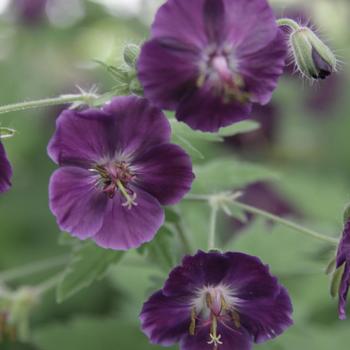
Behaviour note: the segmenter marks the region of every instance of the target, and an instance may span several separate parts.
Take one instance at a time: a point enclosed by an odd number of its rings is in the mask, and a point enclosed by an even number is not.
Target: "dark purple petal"
[[[93,238],[98,246],[105,248],[119,250],[126,250],[138,247],[144,243],[151,241],[164,222],[164,212],[158,201],[154,197],[140,189],[135,189],[137,206],[134,206],[130,209],[122,205],[126,200],[119,194],[114,196],[113,200],[109,200],[107,208],[105,212],[103,226]]]
[[[12,169],[7,157],[6,152],[3,145],[0,140],[0,193],[2,193],[8,191],[11,186]]]
[[[230,102],[226,103],[222,101],[222,97],[212,95],[212,92],[204,88],[201,89],[193,92],[193,93],[186,96],[180,101],[176,114],[177,119],[184,122],[194,129],[209,132],[216,132],[220,127],[224,127],[231,124],[248,118],[251,111],[251,103],[241,104],[238,102]]]
[[[274,338],[281,334],[289,327],[293,324],[291,316],[293,310],[290,298],[286,290],[281,286],[280,293],[275,298],[271,297],[261,298],[255,299],[253,304],[250,300],[241,301],[236,311],[240,314],[240,320],[243,327],[248,330],[251,335],[253,336],[256,343],[261,343]]]
[[[218,346],[218,350],[250,350],[252,347],[252,342],[250,337],[248,333],[243,330],[239,331],[233,328],[228,325],[223,324],[219,324],[218,332],[221,336],[220,340],[222,341],[222,344]],[[209,325],[205,327],[201,327],[194,336],[187,334],[182,340],[180,344],[180,350],[214,350],[213,344],[208,344],[210,341],[210,330]]]
[[[169,141],[171,129],[168,121],[162,112],[149,104],[147,100],[133,96],[119,97],[112,100],[102,111],[97,109],[88,109],[82,112],[70,110],[65,110],[57,120],[57,129],[49,144],[48,151],[51,158],[61,165],[68,165],[89,166],[107,158],[113,158],[118,151],[130,155],[139,150]]]
[[[186,256],[183,260],[181,265],[177,267],[170,273],[169,277],[164,286],[163,291],[166,296],[189,296],[193,295],[194,291],[204,286],[211,285],[218,285],[225,277],[230,268],[230,260],[224,255],[220,253],[216,253],[212,252],[209,254],[199,250],[195,256]]]
[[[262,104],[266,104],[270,101],[272,94],[277,85],[278,79],[282,74],[285,66],[285,62],[287,54],[287,46],[283,35],[281,31],[278,31],[274,40],[268,45],[258,51],[255,52],[248,55],[241,56],[241,60],[240,71],[243,77],[245,84],[245,88],[251,95],[251,101]]]
[[[235,45],[237,53],[241,56],[248,55],[261,50],[275,38],[278,30],[275,16],[272,9],[266,0],[252,0],[248,1],[244,0],[225,0],[225,13],[227,17],[225,24],[228,29],[228,37]]]
[[[350,220],[345,224],[342,236],[342,238],[339,244],[337,254],[337,268],[338,268],[347,262],[350,262]]]
[[[190,157],[177,145],[169,144],[163,144],[152,148],[135,160],[134,163],[138,170],[137,171],[138,176],[136,182],[137,186],[154,196],[163,205],[177,204],[190,189],[194,176],[192,172],[192,165]]]
[[[346,222],[341,240],[338,247],[336,264],[337,262],[337,268],[344,267],[344,270],[339,291],[339,308],[338,306],[339,314],[339,318],[343,320],[346,319],[346,308],[347,298],[349,290],[350,284],[350,220]]]
[[[103,108],[103,111],[113,117],[115,125],[115,133],[113,138],[113,142],[116,146],[117,150],[120,150],[127,154],[131,154],[143,151],[148,148],[162,143],[166,143],[170,141],[171,133],[171,128],[167,119],[161,110],[150,105],[148,100],[134,96],[120,97],[115,98]]]
[[[348,261],[344,266],[344,271],[343,273],[339,291],[339,300],[338,311],[339,317],[341,320],[345,320],[347,318],[346,313],[346,307],[348,294],[350,286],[350,261]]]
[[[97,109],[89,109],[82,112],[72,110],[66,110],[61,113],[56,122],[56,131],[51,140],[48,147],[48,153],[53,161],[61,165],[76,165],[87,166],[98,161],[107,156],[113,156],[116,150],[113,140],[116,137],[115,130],[111,116]]]
[[[183,298],[171,298],[164,296],[163,291],[158,291],[150,297],[150,298],[144,305],[140,315],[141,324],[143,332],[145,333],[152,343],[167,346],[172,345],[180,341],[181,337],[189,331],[191,314],[191,306],[187,300]]]
[[[154,104],[163,109],[176,109],[178,102],[186,92],[196,89],[196,80],[198,76],[198,67],[195,65],[201,52],[197,52],[185,44],[167,40],[163,39],[155,39],[150,41],[143,45],[138,63],[138,75],[140,80],[143,84],[145,96],[151,100]]]
[[[290,299],[286,290],[278,284],[277,279],[271,275],[268,266],[263,264],[258,258],[240,253],[226,253],[225,255],[230,261],[230,269],[223,280],[224,285],[232,286],[236,300],[235,309],[239,313],[242,326],[254,337],[255,342],[262,342],[275,337],[280,334],[292,324],[291,316],[292,312],[292,307]]]
[[[225,18],[225,13],[224,0],[205,0],[203,9],[204,13],[204,19],[205,23],[206,33],[210,41],[219,41],[223,40],[224,31],[223,33]]]
[[[101,191],[96,188],[96,177],[92,176],[88,170],[76,167],[65,167],[55,171],[51,178],[49,189],[50,209],[56,217],[60,228],[81,239],[85,239],[94,236],[101,228],[103,224],[105,210],[107,205],[108,197]]]
[[[184,43],[186,43],[200,48],[208,43],[208,39],[206,35],[203,14],[203,10],[204,0],[189,1],[177,0],[168,0],[165,4],[161,6],[157,13],[156,17],[152,26],[152,38],[172,38]]]

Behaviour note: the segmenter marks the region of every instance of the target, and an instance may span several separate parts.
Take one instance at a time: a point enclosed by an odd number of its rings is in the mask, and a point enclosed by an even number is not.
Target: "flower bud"
[[[125,47],[124,52],[124,60],[129,66],[133,68],[136,66],[136,62],[140,53],[140,47],[137,45],[133,44],[129,44]]]
[[[298,29],[294,30],[290,37],[291,45],[296,63],[299,69],[306,77],[316,79],[324,79],[335,71],[337,62],[335,55],[333,53],[325,43],[319,39],[315,33],[309,27],[299,27]]]

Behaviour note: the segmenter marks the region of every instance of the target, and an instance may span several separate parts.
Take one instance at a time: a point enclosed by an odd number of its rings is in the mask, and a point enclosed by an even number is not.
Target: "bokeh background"
[[[348,0],[271,1],[278,14],[290,16],[313,24],[334,50],[340,61],[339,72],[327,80],[313,84],[300,78],[292,65],[288,67],[270,105],[254,110],[254,116],[262,125],[260,131],[233,138],[221,145],[202,144],[198,146],[207,157],[206,161],[221,155],[258,163],[278,173],[278,179],[272,183],[257,183],[247,189],[244,200],[248,203],[301,222],[328,235],[336,236],[341,233],[343,208],[350,199],[350,39],[349,32],[350,4]],[[112,78],[93,60],[99,60],[114,64],[120,62],[124,46],[130,42],[139,44],[147,38],[152,18],[161,0],[0,0],[0,104],[4,104],[78,92],[77,86],[87,90],[94,86],[102,93],[113,86]],[[329,277],[323,272],[333,252],[326,246],[277,225],[273,226],[251,216],[247,225],[223,217],[220,221],[221,239],[233,250],[241,250],[261,257],[288,287],[294,301],[296,325],[277,340],[255,348],[278,350],[346,348],[350,340],[350,322],[337,320],[336,302],[329,295]],[[126,349],[146,350],[160,348],[150,345],[139,329],[138,316],[142,303],[157,281],[165,278],[165,274],[147,266],[139,267],[140,257],[133,253],[136,261],[110,269],[106,278],[62,304],[56,304],[53,292],[46,295],[31,316],[31,339],[27,345],[7,345],[9,349],[69,350]],[[69,252],[69,247],[58,244],[59,230],[48,207],[47,190],[50,175],[55,167],[46,155],[46,146],[54,128],[54,123],[60,107],[1,115],[1,125],[17,129],[16,137],[3,141],[14,168],[13,189],[0,197],[0,272],[55,257],[62,260]],[[201,205],[183,204],[183,218],[191,235],[191,240],[201,246],[206,239],[207,212]],[[10,282],[12,288],[41,281],[52,274],[55,269]]]

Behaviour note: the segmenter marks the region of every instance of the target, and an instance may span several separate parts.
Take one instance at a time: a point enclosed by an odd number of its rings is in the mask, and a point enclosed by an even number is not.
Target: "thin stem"
[[[216,249],[215,248],[215,244],[216,226],[218,210],[218,206],[216,204],[212,204],[211,207],[210,223],[208,241],[208,250]]]
[[[186,253],[191,253],[193,250],[192,245],[190,241],[187,236],[182,224],[181,224],[177,222],[175,223],[175,227],[178,233],[179,238],[181,242]]]
[[[83,102],[81,103],[92,104],[90,103],[99,97],[95,94],[89,93],[81,93],[83,94],[68,95],[64,95],[57,97],[25,102],[6,105],[0,106],[0,114],[8,113],[12,112],[21,111],[38,108],[59,105],[77,102]]]
[[[66,255],[53,258],[32,263],[26,266],[12,269],[5,271],[0,274],[0,282],[9,282],[13,280],[31,275],[56,268],[65,265],[69,259],[69,255]]]
[[[287,18],[280,18],[282,19],[278,19],[277,22],[278,26],[287,26],[293,30],[295,31],[299,29],[300,29],[300,25],[295,21],[293,19]]]
[[[287,220],[270,213],[257,208],[237,201],[233,201],[232,204],[239,208],[251,213],[261,216],[278,223],[293,229],[301,233],[323,241],[336,245],[340,242],[338,239],[326,236],[310,229],[304,227],[300,225]]]
[[[38,296],[41,296],[57,286],[61,279],[63,274],[61,272],[53,277],[36,286],[35,289]]]

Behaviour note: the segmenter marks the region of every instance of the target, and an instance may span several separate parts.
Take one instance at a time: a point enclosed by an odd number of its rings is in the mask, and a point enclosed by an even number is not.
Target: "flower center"
[[[193,302],[193,306],[191,312],[191,321],[189,331],[190,335],[195,335],[196,328],[198,322],[199,326],[210,327],[210,331],[208,341],[208,345],[213,345],[213,349],[217,350],[219,346],[223,344],[221,335],[218,332],[218,322],[233,323],[234,327],[240,328],[240,317],[238,313],[234,308],[234,304],[235,298],[229,288],[222,286],[210,287],[210,286],[202,289],[198,292],[196,297]]]
[[[93,171],[96,171],[100,175],[99,183],[102,187],[103,192],[110,198],[113,199],[117,191],[125,198],[125,202],[121,205],[130,209],[134,206],[137,206],[136,198],[136,194],[129,186],[130,182],[135,179],[135,174],[132,172],[128,163],[124,161],[118,162],[109,162],[104,165],[97,165]]]
[[[232,48],[226,47],[222,49],[214,47],[208,47],[200,63],[200,73],[196,86],[201,87],[207,84],[215,95],[222,97],[224,102],[228,103],[236,100],[242,103],[249,101],[249,95],[243,90],[244,84],[242,77],[237,72],[237,64],[235,61]]]

